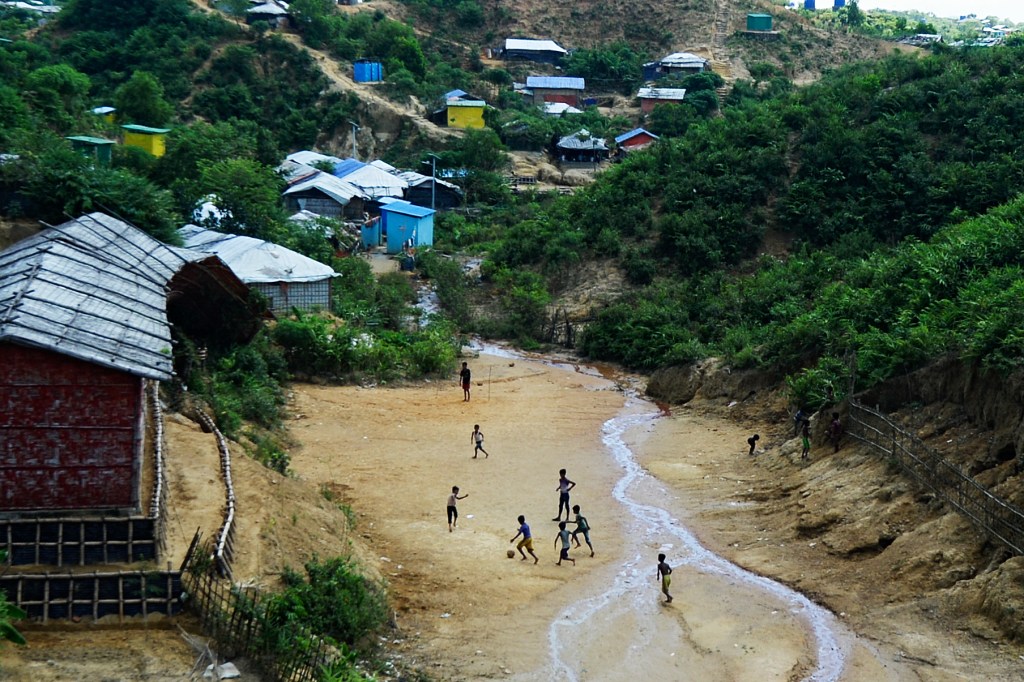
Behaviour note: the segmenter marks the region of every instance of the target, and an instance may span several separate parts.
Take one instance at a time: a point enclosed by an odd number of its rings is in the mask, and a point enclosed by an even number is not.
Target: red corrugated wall
[[[543,95],[543,101],[554,103],[564,103],[573,106],[579,106],[579,96],[576,92],[571,93],[557,92],[545,92]]]
[[[129,509],[136,505],[138,428],[141,423],[142,381],[139,377],[44,350],[0,343],[0,511],[25,510],[62,510]]]

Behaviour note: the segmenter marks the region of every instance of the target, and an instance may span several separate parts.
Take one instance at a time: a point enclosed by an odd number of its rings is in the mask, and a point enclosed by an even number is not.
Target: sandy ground
[[[385,632],[390,658],[404,670],[419,670],[437,680],[747,680],[928,681],[1020,679],[1020,651],[944,622],[922,606],[890,607],[900,586],[883,586],[887,574],[878,571],[844,584],[841,562],[808,542],[793,541],[793,519],[764,504],[770,488],[801,474],[824,482],[838,463],[819,456],[806,466],[793,461],[791,445],[762,424],[741,422],[698,404],[670,414],[632,396],[638,382],[622,377],[610,380],[589,369],[490,354],[467,359],[474,374],[472,400],[465,402],[455,380],[402,387],[294,386],[291,399],[292,477],[282,477],[239,455],[234,466],[240,521],[234,577],[272,586],[284,565],[297,567],[310,557],[354,553],[389,586],[397,626]],[[13,681],[185,679],[196,656],[176,629],[136,626],[126,631],[85,624],[60,630],[29,631],[30,648],[0,650],[0,678]],[[168,419],[173,545],[187,544],[198,525],[212,536],[222,503],[213,439],[184,418]],[[571,496],[590,520],[596,555],[573,549],[577,564],[555,565],[558,468],[578,483]],[[539,564],[505,557],[521,513],[532,527]],[[673,604],[664,604],[655,579],[656,554],[661,550],[673,565]],[[448,532],[444,505],[452,484],[464,493],[457,530]],[[834,615],[761,576],[774,576],[833,607]],[[744,439],[759,426],[768,452],[748,458]],[[470,433],[480,423],[489,457],[473,459]],[[338,503],[350,505],[358,517],[352,534]],[[702,548],[707,547],[749,569],[738,568]]]
[[[665,679],[766,680],[828,679],[847,680],[1014,679],[1012,655],[907,614],[888,614],[892,621],[877,627],[866,618],[855,623],[862,634],[878,630],[879,639],[858,638],[840,615],[815,614],[777,583],[766,587],[757,575],[779,573],[777,552],[731,553],[757,573],[742,572],[688,544],[685,527],[691,527],[706,545],[729,554],[723,535],[756,536],[762,529],[750,525],[747,489],[776,475],[745,455],[747,431],[734,421],[686,410],[658,419],[656,406],[629,398],[623,384],[574,367],[484,355],[469,362],[474,374],[473,398],[467,404],[454,382],[399,389],[302,386],[296,389],[294,435],[302,445],[292,460],[297,477],[341,490],[360,516],[358,531],[379,553],[378,563],[392,590],[402,646],[408,660],[426,662],[440,679],[592,680]],[[596,556],[574,549],[577,565],[555,565],[557,477],[562,466],[578,484],[571,497],[591,520]],[[617,417],[640,465],[623,495],[616,490],[630,466],[615,457],[601,426]],[[504,557],[522,513],[532,528],[540,564]],[[662,605],[654,572],[659,549],[675,564],[673,605]],[[457,531],[449,534],[444,516],[445,498],[453,484],[466,494]],[[490,457],[473,459],[470,432],[480,423]],[[803,588],[817,591],[813,574]],[[977,667],[989,655],[996,664]]]

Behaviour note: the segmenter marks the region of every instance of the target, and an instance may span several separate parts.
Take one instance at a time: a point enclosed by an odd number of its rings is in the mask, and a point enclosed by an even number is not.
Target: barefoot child
[[[464,401],[470,401],[471,379],[471,371],[468,367],[467,362],[463,362],[459,375],[459,380],[464,393]]]
[[[460,489],[456,486],[452,486],[452,491],[448,498],[447,505],[447,513],[449,529],[450,533],[457,524],[458,513],[456,504],[458,500],[468,497],[468,493],[460,496],[458,494]]]
[[[522,535],[522,538],[516,547],[522,556],[522,560],[526,560],[526,556],[523,551],[524,547],[534,559],[534,564],[538,563],[539,559],[533,550],[532,536],[530,528],[526,522],[524,516],[520,515],[517,519],[520,524],[519,532],[510,540],[510,544]]]
[[[559,522],[559,531],[558,535],[555,539],[555,546],[557,546],[558,540],[562,540],[562,547],[558,562],[555,564],[560,566],[563,560],[571,561],[575,567],[575,559],[568,556],[568,554],[570,547],[570,533],[566,528],[566,521]]]
[[[485,458],[489,458],[489,454],[483,447],[484,436],[478,425],[474,425],[474,429],[471,435],[471,440],[475,445],[473,458],[477,458],[478,453],[482,451],[485,455]]]
[[[567,478],[566,473],[566,469],[559,469],[559,483],[556,489],[559,493],[559,502],[558,515],[551,520],[560,522],[563,506],[565,511],[567,521],[569,520],[570,514],[570,496],[569,492],[575,487],[576,483]]]
[[[671,603],[673,599],[669,592],[669,588],[671,583],[671,578],[672,568],[665,562],[666,555],[662,553],[658,555],[657,576],[661,579],[662,585],[662,591],[666,597],[666,603]]]
[[[591,552],[590,556],[594,557],[594,550],[589,535],[590,527],[586,517],[582,516],[579,505],[574,505],[573,510],[575,517],[576,528],[572,533],[572,538],[575,543],[575,547],[579,548],[581,544],[578,539],[578,534],[582,533]]]

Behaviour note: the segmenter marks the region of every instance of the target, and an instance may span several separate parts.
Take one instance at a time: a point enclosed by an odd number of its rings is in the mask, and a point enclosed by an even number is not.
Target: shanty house
[[[272,243],[250,237],[225,234],[193,225],[187,225],[178,230],[186,247],[192,250],[218,256],[240,280],[266,297],[269,309],[275,314],[286,313],[294,308],[305,311],[330,308],[330,280],[338,275],[332,268],[298,253]]]
[[[558,65],[568,52],[552,40],[541,40],[510,38],[505,41],[503,56],[505,60],[524,60]]]
[[[155,157],[162,157],[166,152],[165,138],[170,129],[145,126],[133,124],[127,124],[121,126],[124,131],[124,145],[141,148]]]
[[[440,209],[449,209],[461,205],[464,195],[463,191],[458,185],[413,171],[402,171],[380,160],[375,160],[369,164],[394,175],[408,183],[404,196],[405,201],[419,206]]]
[[[412,171],[398,171],[397,175],[409,184],[405,194],[405,200],[413,204],[428,208],[443,209],[451,209],[461,205],[464,197],[464,192],[459,186],[441,179],[428,176]]]
[[[484,113],[486,106],[486,102],[479,100],[452,99],[446,102],[446,121],[448,127],[465,129],[469,128],[480,129],[485,128]]]
[[[642,128],[637,128],[628,132],[622,134],[614,138],[616,144],[619,150],[624,152],[636,151],[647,147],[659,139],[658,136]]]
[[[287,28],[289,25],[289,13],[285,6],[277,2],[271,1],[254,5],[246,10],[246,24],[252,24],[258,21],[263,21],[275,28]]]
[[[126,223],[95,212],[21,240],[0,253],[0,421],[0,512],[33,513],[71,512],[138,513],[142,504],[147,414],[143,398],[144,382],[169,380],[173,374],[172,325],[189,332],[230,343],[243,332],[221,327],[222,316],[236,320],[249,336],[256,328],[243,323],[247,290],[215,257],[165,245]]]
[[[106,123],[113,124],[114,122],[116,112],[116,108],[111,106],[99,106],[92,109],[91,112],[95,115],[102,118]]]
[[[596,163],[605,160],[609,157],[609,150],[604,140],[597,137],[592,137],[588,130],[582,129],[572,134],[564,137],[559,140],[556,146],[559,161],[571,163]]]
[[[671,75],[678,75],[682,76],[700,73],[711,69],[709,60],[689,52],[677,52],[668,55],[656,62],[650,62],[643,65],[643,76],[645,80],[654,80]]]
[[[681,88],[663,88],[645,87],[639,89],[637,96],[641,104],[641,109],[643,113],[648,114],[659,104],[680,104],[684,99],[686,90]]]
[[[542,105],[546,102],[559,102],[575,106],[579,105],[585,89],[585,79],[577,77],[539,76],[528,76],[526,86],[527,90],[532,93],[532,103]]]
[[[70,136],[66,138],[71,144],[73,149],[91,160],[94,166],[107,167],[111,166],[112,154],[112,149],[116,142],[112,140],[91,136]]]
[[[565,115],[580,114],[584,112],[582,110],[562,102],[545,102],[542,107],[544,115],[550,117],[560,117]]]
[[[310,168],[312,172],[296,179],[284,192],[285,207],[292,212],[306,210],[319,215],[340,219],[361,217],[365,209],[365,203],[369,198],[361,189],[352,184],[327,173]]]
[[[373,165],[349,158],[337,163],[332,174],[358,187],[373,200],[383,197],[402,198],[407,187],[407,182]]]
[[[392,201],[380,206],[382,227],[386,240],[386,253],[391,254],[401,253],[406,246],[413,248],[433,245],[433,226],[435,210],[415,205],[405,201]]]

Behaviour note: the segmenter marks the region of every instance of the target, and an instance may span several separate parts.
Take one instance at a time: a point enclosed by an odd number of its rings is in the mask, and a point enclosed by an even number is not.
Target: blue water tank
[[[834,8],[837,9],[841,8],[846,6],[846,0],[834,0]]]
[[[815,0],[804,0],[804,9],[809,10],[814,10],[815,8]]]
[[[377,82],[383,80],[383,70],[382,65],[379,61],[365,60],[357,60],[354,64],[354,80],[357,82]]]

